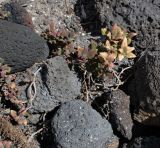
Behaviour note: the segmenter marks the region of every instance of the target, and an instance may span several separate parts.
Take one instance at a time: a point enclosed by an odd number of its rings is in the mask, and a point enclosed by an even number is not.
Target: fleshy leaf
[[[131,52],[127,54],[127,58],[135,58],[137,56],[133,53]]]
[[[108,56],[108,53],[106,52],[100,52],[99,55],[100,60],[104,62],[105,62]]]
[[[127,38],[125,36],[122,42],[121,47],[122,48],[126,48],[128,45]]]
[[[121,61],[124,59],[124,55],[122,54],[118,54],[117,58],[120,62]]]
[[[81,56],[84,51],[84,48],[83,48],[79,46],[77,48],[78,56]]]
[[[132,41],[131,38],[127,38],[127,41],[128,45],[131,44]]]
[[[129,38],[132,38],[138,35],[138,33],[132,32],[130,33],[128,33]]]
[[[91,40],[91,49],[97,49],[97,42],[93,40]]]
[[[120,40],[124,38],[125,34],[124,30],[123,30],[116,24],[114,24],[112,28],[111,35],[112,33],[112,39],[115,40]]]
[[[114,60],[116,57],[116,53],[112,52],[111,53],[105,52],[100,52],[99,55],[100,58],[104,59],[104,62],[106,60],[110,61],[114,61]]]
[[[101,33],[102,35],[106,35],[107,29],[105,28],[101,28]]]
[[[90,59],[94,58],[97,53],[97,49],[91,49],[89,50],[87,55],[88,59]]]
[[[127,39],[126,37],[125,37],[122,42],[121,46],[122,47],[118,49],[118,53],[119,51],[117,59],[120,61],[125,57],[128,58],[134,58],[137,56],[133,53],[131,52],[135,50],[135,48],[133,47],[128,46]]]
[[[111,36],[112,36],[110,30],[106,35],[111,41]]]
[[[109,41],[107,40],[106,39],[105,46],[106,48],[110,50],[111,50],[111,45]]]
[[[80,47],[80,46],[77,47],[77,51],[78,57],[79,57],[81,61],[85,61],[87,59],[88,49]]]

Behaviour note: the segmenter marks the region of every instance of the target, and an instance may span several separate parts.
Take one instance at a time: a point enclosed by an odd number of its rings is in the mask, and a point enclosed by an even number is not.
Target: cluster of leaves
[[[52,49],[51,54],[53,56],[59,55],[63,55],[70,56],[68,55],[72,52],[74,52],[73,44],[72,44],[74,39],[74,35],[76,34],[72,33],[69,33],[67,29],[64,28],[60,29],[56,29],[56,28],[53,22],[52,21],[49,27],[50,28],[43,32],[42,32],[41,36],[45,39],[46,39],[49,45]]]
[[[3,97],[6,100],[4,101],[9,101],[13,106],[13,110],[12,107],[8,110],[7,109],[8,113],[8,114],[12,119],[13,120],[20,125],[27,125],[28,122],[26,118],[25,119],[26,114],[26,110],[27,112],[25,105],[26,102],[25,102],[17,97],[19,92],[18,87],[17,88],[15,81],[14,83],[15,77],[14,75],[9,75],[5,80],[5,82],[2,87],[1,90]]]
[[[17,98],[18,94],[18,86],[17,88],[15,81],[14,83],[15,77],[14,75],[7,75],[10,73],[11,69],[8,65],[4,64],[2,59],[0,59],[0,89],[1,87],[0,97],[2,102],[2,98],[4,99],[3,102],[8,101],[14,105],[17,109],[16,111],[11,109],[4,112],[11,116],[13,120],[19,124],[23,125],[27,125],[27,120],[24,118],[25,112],[26,114],[24,102],[21,100]]]
[[[41,35],[46,39],[47,39],[48,43],[55,47],[52,53],[54,56],[57,55],[64,55],[71,58],[72,60],[74,56],[74,59],[75,63],[79,65],[79,67],[80,67],[90,72],[94,75],[99,76],[105,75],[109,73],[109,71],[115,68],[115,62],[124,60],[125,59],[135,58],[137,56],[132,52],[135,50],[133,46],[132,48],[130,45],[133,37],[136,36],[136,33],[126,32],[128,31],[120,27],[116,24],[113,25],[110,32],[107,28],[102,28],[101,30],[102,36],[101,34],[101,39],[95,40],[91,40],[91,45],[87,48],[82,47],[78,46],[77,48],[73,47],[74,36],[73,34],[71,38],[68,32],[66,29],[56,30],[54,25],[55,24],[51,23],[50,28]]]
[[[104,51],[99,53],[99,56],[100,58],[104,63],[106,65],[109,67],[113,68],[114,66],[113,62],[116,60],[122,61],[125,58],[129,58],[127,59],[134,58],[137,56],[132,52],[135,50],[134,47],[130,47],[131,41],[132,38],[138,34],[134,33],[129,33],[124,29],[123,29],[116,24],[112,26],[111,32],[105,28],[102,28],[101,31],[102,34],[106,39],[104,43],[101,45],[104,47]]]
[[[6,19],[12,14],[8,11],[7,11],[0,9],[0,19]]]
[[[135,58],[137,56],[132,52],[135,50],[134,47],[129,46],[131,43],[133,37],[137,35],[136,33],[130,33],[120,27],[116,24],[114,26],[113,24],[111,31],[110,31],[106,28],[102,28],[101,31],[102,35],[100,40],[92,40],[89,49],[87,49],[79,47],[77,49],[77,56],[81,61],[85,63],[85,66],[88,72],[89,70],[94,76],[94,74],[99,77],[106,75],[108,75],[114,68],[117,69],[115,64],[113,63],[127,59]]]

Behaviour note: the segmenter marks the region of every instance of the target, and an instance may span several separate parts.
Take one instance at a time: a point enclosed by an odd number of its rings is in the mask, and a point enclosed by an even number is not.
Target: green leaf
[[[107,29],[105,28],[101,28],[101,33],[102,35],[106,35],[107,31]]]

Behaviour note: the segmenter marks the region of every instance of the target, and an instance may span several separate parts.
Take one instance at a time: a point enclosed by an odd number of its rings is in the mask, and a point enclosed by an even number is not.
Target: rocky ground
[[[61,1],[55,0],[0,0],[0,148],[5,146],[8,148],[12,147],[33,148],[102,148],[160,148],[160,93],[159,89],[160,85],[160,51],[159,47],[160,39],[160,4],[159,0],[134,0],[130,1],[124,0],[65,0]],[[136,59],[125,59],[113,64],[118,65],[117,74],[113,70],[110,76],[98,77],[88,71],[91,69],[96,69],[96,65],[88,66],[87,69],[83,63],[80,67],[77,58],[73,52],[80,46],[79,50],[86,49],[92,45],[91,39],[100,40],[100,31],[103,26],[111,29],[114,24],[118,24],[131,32],[136,32],[137,36],[133,37],[132,46],[136,48],[134,52]],[[46,35],[47,29],[51,31],[52,36]],[[65,49],[64,53],[58,54]],[[82,51],[81,54],[86,55]],[[71,50],[71,53],[66,52]]]

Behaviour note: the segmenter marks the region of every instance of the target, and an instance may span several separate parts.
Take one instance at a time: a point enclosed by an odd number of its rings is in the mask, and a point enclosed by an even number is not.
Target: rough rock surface
[[[107,146],[116,141],[114,141],[116,137],[113,134],[113,132],[111,126],[108,121],[104,119],[94,110],[87,104],[80,100],[76,100],[78,101],[69,101],[62,104],[61,105],[55,114],[52,121],[52,131],[55,138],[56,145],[62,148],[102,148],[109,147]]]
[[[156,117],[160,115],[160,93],[159,89],[160,85],[160,51],[158,47],[156,48],[150,49],[145,51],[140,58],[137,64],[137,69],[135,73],[135,94],[137,99],[135,107],[137,107],[136,110],[137,111],[134,117],[137,121],[142,120],[139,122],[145,122],[151,118],[152,118],[152,120],[151,124],[155,124],[153,120],[157,120]]]
[[[27,71],[19,73],[16,74],[16,82],[19,87],[20,91],[20,96],[18,97],[27,100],[28,98],[27,91],[30,84],[31,83],[26,83],[32,81],[33,77],[32,73],[36,72],[38,68],[42,67],[42,71],[41,69],[37,74],[35,83],[36,85],[37,90],[36,97],[33,101],[33,106],[31,110],[32,112],[37,113],[47,112],[53,110],[57,105],[58,107],[59,103],[64,101],[74,99],[80,95],[81,85],[76,75],[69,69],[67,64],[64,58],[62,57],[57,56],[46,61],[44,63],[36,64],[27,70]]]
[[[24,7],[29,14],[32,18],[33,23],[35,31],[39,34],[40,34],[46,30],[47,29],[48,29],[51,24],[54,24],[54,27],[56,31],[61,31],[59,30],[64,29],[69,30],[71,38],[74,34],[75,43],[74,41],[74,45],[76,48],[79,44],[82,47],[88,47],[89,43],[89,39],[91,38],[91,35],[84,32],[80,22],[79,16],[78,18],[75,14],[76,9],[75,11],[74,9],[75,9],[76,0],[66,0],[62,1],[54,0],[26,0],[28,1],[20,0],[15,0],[13,1],[20,4],[18,5],[26,6]],[[24,13],[23,13],[18,15],[23,16]],[[11,2],[14,0],[10,0]]]
[[[29,27],[32,29],[34,29],[33,23],[32,21],[32,17],[30,15],[22,5],[16,2],[10,2],[12,3],[8,3],[4,4],[2,8],[2,13],[4,10],[4,13],[8,13],[9,14],[6,18],[6,20],[17,23],[17,24],[21,24]]]
[[[93,0],[91,4],[93,9],[93,6],[95,10],[95,13],[87,13],[89,16],[86,17],[94,17],[90,15],[96,14],[97,19],[95,19],[100,21],[101,25],[107,25],[107,27],[111,27],[111,24],[116,23],[121,26],[125,28],[127,28],[138,33],[138,35],[136,38],[134,43],[133,43],[136,48],[137,46],[137,50],[143,50],[149,47],[151,47],[159,45],[160,37],[160,29],[159,31],[160,25],[160,14],[159,16],[160,10],[160,4],[159,0],[129,0],[131,1],[125,0],[111,0],[113,1],[107,0]],[[86,1],[84,0],[81,3],[85,5]],[[96,26],[98,24],[95,24],[95,28]],[[93,5],[94,2],[94,6]]]
[[[33,21],[34,27],[35,25],[35,30],[39,33],[40,33],[45,30],[49,26],[51,22],[55,22],[54,23],[57,28],[57,29],[65,27],[69,28],[75,31],[76,30],[80,30],[80,24],[78,19],[74,14],[74,6],[76,2],[75,0],[66,1],[50,0],[31,0],[33,1],[28,1],[25,8],[31,14]],[[20,3],[21,3],[21,0],[15,0]]]
[[[12,68],[12,72],[15,72],[22,71],[31,66],[35,63],[38,62],[40,62],[46,59],[49,54],[49,50],[45,40],[40,37],[29,28],[28,27],[13,23],[5,21],[6,20],[0,20],[0,56],[5,62],[7,64]]]
[[[133,122],[131,117],[130,108],[130,100],[129,96],[127,96],[124,92],[120,90],[115,90],[117,91],[113,91],[110,100],[111,98],[110,109],[110,116],[111,122],[114,128],[121,133],[122,136],[128,139],[131,139],[132,137],[132,132]]]
[[[129,143],[130,144],[124,144],[123,148],[153,148],[151,147],[155,148],[159,148],[160,146],[160,138],[158,137],[139,137],[137,138],[136,138]]]

